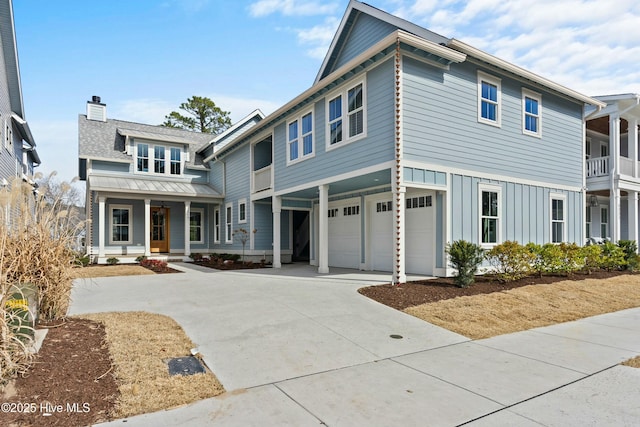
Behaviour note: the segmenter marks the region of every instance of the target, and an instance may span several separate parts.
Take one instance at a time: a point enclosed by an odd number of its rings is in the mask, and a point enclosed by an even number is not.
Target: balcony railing
[[[587,178],[594,177],[607,176],[609,171],[609,157],[601,157],[599,158],[594,158],[586,160],[586,174]]]
[[[254,186],[254,192],[264,191],[262,190],[270,189],[272,185],[271,180],[271,165],[267,166],[253,172]]]

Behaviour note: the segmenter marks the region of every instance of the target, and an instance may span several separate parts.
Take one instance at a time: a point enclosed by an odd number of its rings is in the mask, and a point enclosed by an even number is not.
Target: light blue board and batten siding
[[[541,244],[550,242],[551,238],[550,224],[551,220],[550,194],[560,194],[566,196],[565,217],[565,226],[567,230],[567,241],[583,244],[583,234],[582,227],[584,219],[582,193],[510,182],[485,180],[475,177],[451,174],[451,205],[450,209],[451,233],[451,242],[462,239],[475,243],[479,243],[479,183],[490,184],[501,187],[501,214],[500,218],[502,235],[502,241],[509,240],[514,240],[524,244],[531,242]]]
[[[542,138],[522,134],[522,87],[527,85],[507,77],[487,72],[501,79],[502,95],[502,124],[500,128],[478,122],[477,66],[469,63],[452,64],[449,71],[430,66],[413,59],[405,57],[403,61],[403,77],[404,151],[406,159],[422,161],[437,165],[532,180],[548,182],[554,184],[582,187],[582,106],[546,92],[542,92]]]
[[[394,160],[394,131],[393,116],[394,112],[393,65],[392,61],[388,61],[366,73],[366,93],[367,137],[329,151],[326,150],[326,125],[325,98],[315,103],[313,110],[314,120],[315,157],[287,166],[286,161],[287,152],[286,133],[286,123],[297,116],[291,115],[287,121],[279,124],[275,129],[274,135],[275,165],[275,190],[279,191],[306,183],[329,178],[341,174]],[[359,80],[355,79],[341,88],[345,89]],[[346,117],[343,123],[343,132],[347,132]]]

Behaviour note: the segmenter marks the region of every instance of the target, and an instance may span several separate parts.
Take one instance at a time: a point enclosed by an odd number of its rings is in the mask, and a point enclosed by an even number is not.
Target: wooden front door
[[[151,239],[150,237],[151,244],[150,251],[153,253],[169,253],[169,209],[162,207],[151,207]]]

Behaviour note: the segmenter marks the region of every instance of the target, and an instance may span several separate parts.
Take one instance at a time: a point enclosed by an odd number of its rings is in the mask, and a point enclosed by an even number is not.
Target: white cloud
[[[260,0],[253,3],[249,6],[250,15],[254,17],[261,17],[276,13],[279,13],[286,16],[307,16],[333,14],[339,7],[339,2],[329,2],[302,0]]]
[[[308,56],[318,59],[323,59],[329,47],[340,22],[340,20],[334,17],[327,17],[323,23],[307,29],[295,29],[299,43],[304,46],[309,46],[306,52]]]

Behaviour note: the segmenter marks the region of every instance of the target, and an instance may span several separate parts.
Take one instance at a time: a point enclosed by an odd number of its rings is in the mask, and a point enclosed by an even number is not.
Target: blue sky
[[[219,107],[230,112],[234,122],[259,107],[268,114],[311,86],[349,0],[245,0],[148,0],[76,1],[13,0],[26,117],[34,135],[43,164],[39,169],[44,175],[56,170],[60,179],[71,180],[77,173],[77,116],[85,112],[86,101],[97,94],[107,106],[107,117],[159,125],[166,115],[192,95],[211,97]],[[449,37],[453,37],[588,95],[640,92],[640,1],[626,0],[368,0],[369,4]]]

